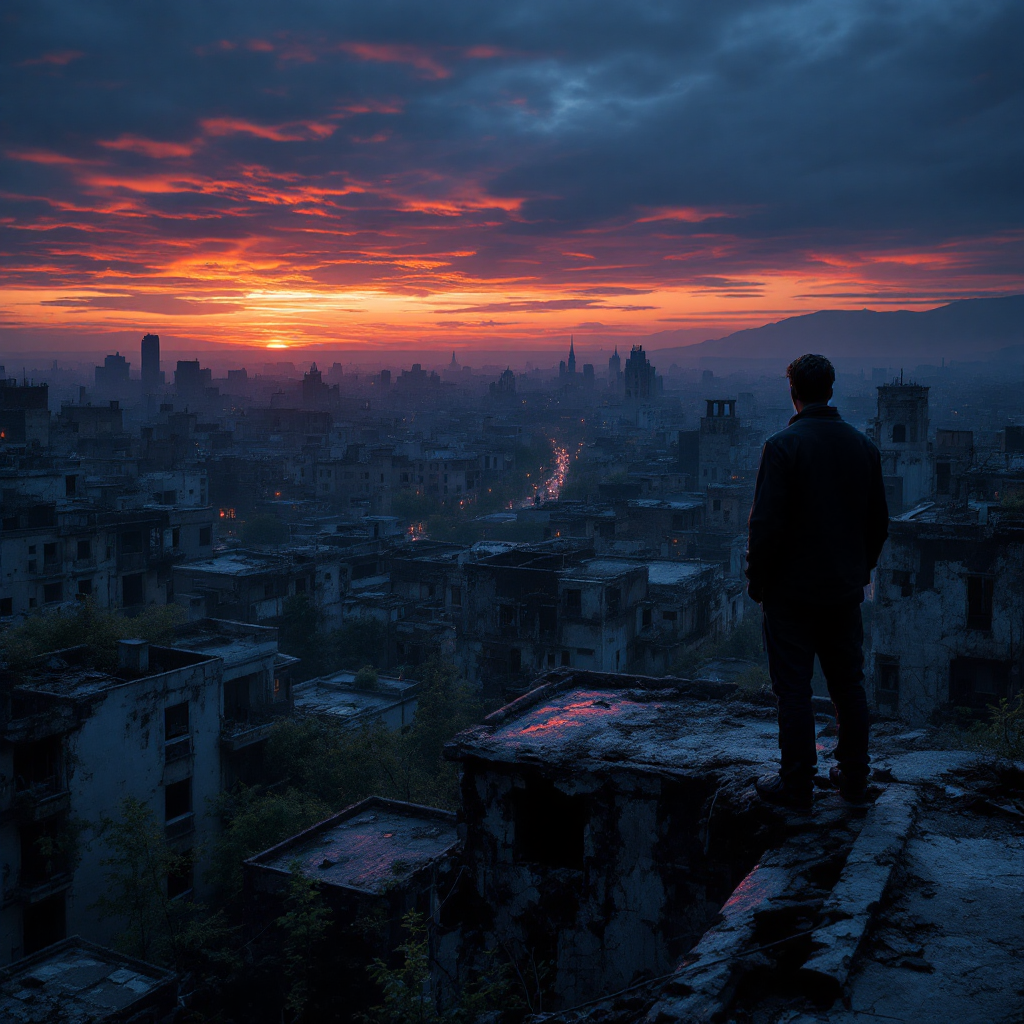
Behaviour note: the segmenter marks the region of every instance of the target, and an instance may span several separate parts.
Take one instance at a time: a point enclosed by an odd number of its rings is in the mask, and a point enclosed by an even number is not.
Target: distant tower
[[[165,382],[160,368],[160,340],[157,334],[146,334],[143,338],[141,344],[141,378],[145,389],[156,389]]]
[[[608,359],[608,370],[609,386],[616,386],[621,370],[621,358],[618,353],[616,346],[612,356]]]
[[[902,382],[902,372],[899,379],[878,387],[877,417],[869,424],[869,434],[881,452],[883,475],[890,512],[894,514],[910,508],[931,496],[933,485],[933,457],[929,449],[929,387]]]
[[[571,335],[570,344],[570,349],[567,364],[567,374],[571,377],[576,374],[576,359],[574,351],[574,340]]]
[[[449,369],[453,371],[459,369],[459,363],[457,362],[456,355],[455,351],[453,349],[451,361],[449,365]]]

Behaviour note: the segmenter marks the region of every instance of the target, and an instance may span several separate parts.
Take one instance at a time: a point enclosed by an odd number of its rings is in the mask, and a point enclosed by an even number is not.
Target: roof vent
[[[134,674],[143,675],[149,671],[149,642],[141,639],[125,639],[118,642],[118,666],[120,670]]]

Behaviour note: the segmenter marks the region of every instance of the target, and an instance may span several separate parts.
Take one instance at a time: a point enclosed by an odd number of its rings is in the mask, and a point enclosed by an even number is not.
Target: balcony
[[[65,891],[71,887],[73,876],[70,871],[61,871],[43,879],[30,876],[26,879],[20,879],[14,887],[4,891],[3,907],[7,907],[13,904],[35,904],[49,897]]]
[[[252,712],[244,718],[226,719],[222,722],[221,733],[221,747],[230,752],[236,752],[257,743],[262,742],[269,737],[276,721],[291,714],[293,706],[291,701],[280,701]]]
[[[70,792],[61,784],[55,780],[51,783],[42,783],[16,793],[11,807],[3,817],[13,817],[21,823],[38,822],[70,810]]]
[[[117,564],[117,572],[122,573],[138,572],[146,569],[147,559],[147,554],[144,552],[128,552],[119,554]]]
[[[192,752],[192,741],[191,737],[186,735],[175,739],[170,740],[165,743],[165,763],[171,763],[183,760],[191,756]]]
[[[190,836],[195,830],[195,817],[194,812],[190,812],[171,819],[165,823],[165,839],[169,842],[173,842]]]

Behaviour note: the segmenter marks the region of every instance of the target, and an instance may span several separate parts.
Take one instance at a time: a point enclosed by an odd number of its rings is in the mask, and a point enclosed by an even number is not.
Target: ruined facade
[[[899,517],[890,524],[890,535],[876,572],[869,663],[873,700],[879,709],[918,725],[927,722],[935,712],[958,706],[978,713],[1021,690],[1024,625],[1024,519],[984,505],[944,509],[937,507]]]

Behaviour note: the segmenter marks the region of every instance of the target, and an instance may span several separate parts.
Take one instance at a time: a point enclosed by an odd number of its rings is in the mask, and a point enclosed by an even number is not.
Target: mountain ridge
[[[665,332],[648,336],[648,347],[662,359],[674,356],[690,361],[706,357],[754,359],[790,359],[803,352],[816,351],[833,358],[879,358],[972,359],[989,356],[1004,348],[1024,344],[1024,294],[1002,297],[958,300],[926,311],[823,310],[791,317],[755,328],[747,328],[722,337],[693,344],[658,347],[653,340]]]

